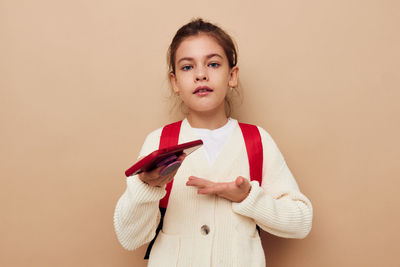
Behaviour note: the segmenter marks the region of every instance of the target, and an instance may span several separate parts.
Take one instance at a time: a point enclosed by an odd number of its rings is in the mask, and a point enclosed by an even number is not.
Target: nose
[[[208,80],[208,78],[207,74],[205,70],[201,68],[202,69],[198,69],[195,75],[195,80],[198,81],[204,81]]]
[[[205,80],[207,80],[206,76],[200,77],[199,75],[197,78],[196,76],[196,81]]]

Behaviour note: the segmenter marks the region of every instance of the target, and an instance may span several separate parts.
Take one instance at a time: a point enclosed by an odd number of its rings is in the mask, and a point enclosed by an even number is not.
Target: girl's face
[[[178,93],[190,112],[201,113],[206,113],[225,112],[224,101],[227,91],[231,87],[237,86],[238,70],[237,66],[230,68],[226,55],[222,47],[218,44],[214,38],[203,33],[198,35],[189,37],[183,40],[178,47],[175,56],[175,74],[171,74],[170,79],[175,93]]]

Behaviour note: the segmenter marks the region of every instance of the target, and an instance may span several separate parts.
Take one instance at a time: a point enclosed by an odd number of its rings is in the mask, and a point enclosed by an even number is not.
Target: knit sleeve
[[[300,191],[297,184],[282,155],[277,146],[269,134],[263,129],[259,127],[262,140],[264,153],[263,172],[263,179],[261,187],[257,181],[252,181],[250,193],[246,199],[239,203],[232,203],[233,210],[237,213],[254,219],[256,223],[265,231],[278,236],[288,238],[303,238],[307,236],[311,229],[312,225],[313,210],[310,200],[304,195]]]
[[[114,214],[114,227],[118,240],[125,249],[129,250],[133,250],[149,242],[154,238],[156,229],[160,220],[159,201],[166,193],[165,188],[149,186],[141,181],[137,175],[133,175],[126,179],[127,188],[117,203]],[[145,156],[158,148],[158,146],[161,130],[157,130],[148,135],[142,147],[139,157]]]

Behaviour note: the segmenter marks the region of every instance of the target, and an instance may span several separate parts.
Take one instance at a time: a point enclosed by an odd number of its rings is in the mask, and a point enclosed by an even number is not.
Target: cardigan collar
[[[213,165],[210,166],[205,154],[206,153],[202,147],[193,152],[190,156],[191,160],[189,161],[193,168],[197,169],[201,173],[205,172],[210,174],[211,176],[218,177],[225,172],[226,174],[226,169],[231,168],[229,159],[235,158],[238,153],[241,153],[244,146],[244,142],[242,134],[237,120],[235,120],[235,124],[232,132],[223,146]],[[179,143],[182,143],[192,141],[198,139],[195,134],[193,129],[186,118],[182,122],[181,128],[180,132]],[[206,176],[201,178],[207,178]]]

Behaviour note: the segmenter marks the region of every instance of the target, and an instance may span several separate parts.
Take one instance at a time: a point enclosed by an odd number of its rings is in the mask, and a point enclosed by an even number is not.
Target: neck
[[[221,111],[223,112],[200,112],[190,111],[187,117],[189,124],[194,128],[203,128],[213,130],[221,127],[225,125],[228,121],[228,119],[226,115],[224,110]]]

